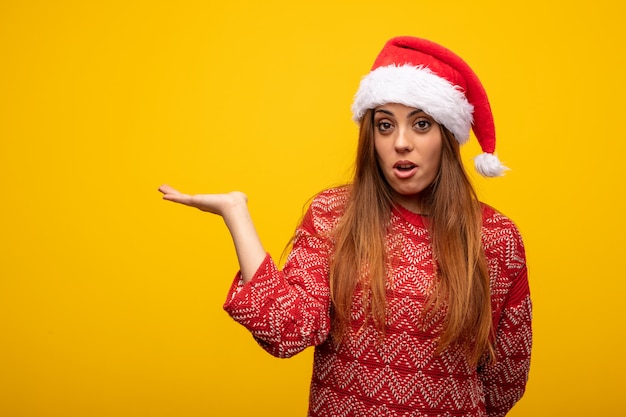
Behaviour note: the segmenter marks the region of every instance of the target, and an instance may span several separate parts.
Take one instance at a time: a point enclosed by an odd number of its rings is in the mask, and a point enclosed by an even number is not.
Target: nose
[[[398,129],[396,137],[394,139],[394,146],[395,150],[399,153],[404,153],[409,152],[413,149],[413,145],[410,139],[410,133],[405,130],[407,129]]]

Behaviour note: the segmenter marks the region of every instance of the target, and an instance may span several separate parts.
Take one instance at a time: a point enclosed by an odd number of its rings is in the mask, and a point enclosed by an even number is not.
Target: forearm
[[[233,240],[240,268],[242,280],[245,284],[250,281],[265,258],[266,254],[250,215],[247,205],[243,204],[236,204],[223,214],[223,218]]]
[[[330,329],[330,296],[328,284],[328,256],[327,247],[320,239],[301,228],[296,231],[292,250],[282,270],[280,270],[270,256],[266,254],[260,266],[254,272],[254,280],[243,286],[241,271],[235,278],[225,302],[224,307],[231,317],[244,326],[252,333],[259,344],[268,352],[277,357],[286,358],[294,355],[310,346],[318,345],[327,339]]]

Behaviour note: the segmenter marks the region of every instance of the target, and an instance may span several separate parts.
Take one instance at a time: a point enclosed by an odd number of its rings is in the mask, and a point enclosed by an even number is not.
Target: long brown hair
[[[440,340],[438,352],[455,343],[465,349],[471,362],[476,365],[484,353],[493,359],[491,306],[488,270],[481,242],[482,217],[480,204],[462,164],[458,142],[450,132],[440,125],[443,137],[443,149],[440,169],[433,183],[420,194],[422,208],[430,214],[428,225],[430,231],[437,276],[435,287],[423,313],[424,317],[445,307],[446,315]],[[335,246],[330,269],[330,284],[333,307],[333,338],[338,341],[345,337],[351,324],[350,315],[356,286],[361,285],[369,313],[368,317],[383,336],[385,331],[387,251],[385,245],[393,204],[392,190],[380,170],[374,146],[373,110],[368,110],[361,121],[354,176],[344,214],[334,232]]]

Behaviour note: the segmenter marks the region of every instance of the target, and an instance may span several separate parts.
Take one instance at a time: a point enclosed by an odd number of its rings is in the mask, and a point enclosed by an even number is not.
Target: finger
[[[158,189],[161,193],[166,194],[178,194],[179,192],[177,190],[166,184],[162,184]]]
[[[188,205],[192,205],[192,196],[180,192],[167,184],[162,184],[158,190],[163,194],[162,198],[165,200],[183,204]]]
[[[186,194],[178,193],[180,192],[175,192],[173,193],[168,193],[163,195],[163,199],[165,200],[183,204],[191,206],[194,206],[193,200],[192,196]]]

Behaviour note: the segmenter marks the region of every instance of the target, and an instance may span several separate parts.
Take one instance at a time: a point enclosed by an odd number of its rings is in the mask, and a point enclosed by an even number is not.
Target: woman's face
[[[417,212],[421,211],[417,195],[431,184],[435,178],[441,165],[442,145],[442,135],[439,125],[428,115],[421,110],[400,104],[385,104],[374,108],[374,141],[378,162],[385,178],[392,188],[396,202],[408,209]]]

